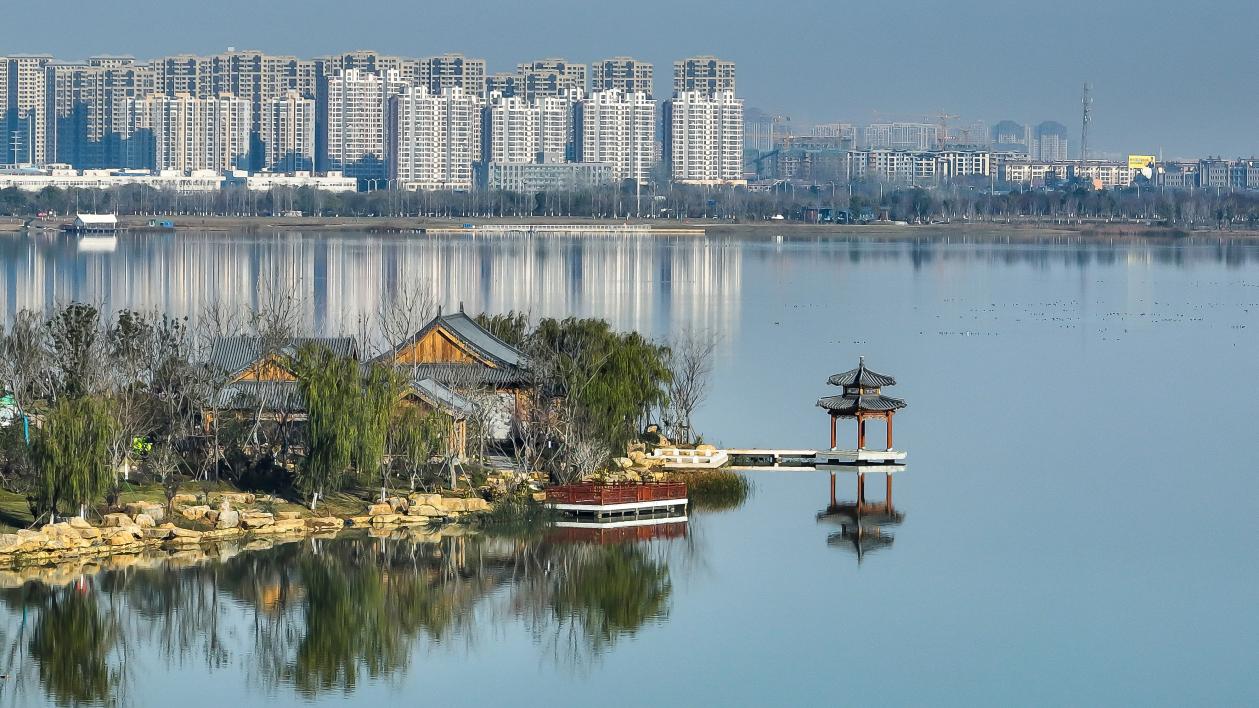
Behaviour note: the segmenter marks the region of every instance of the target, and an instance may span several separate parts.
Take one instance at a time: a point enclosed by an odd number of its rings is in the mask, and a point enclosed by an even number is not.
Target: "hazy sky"
[[[1073,154],[1080,134],[1080,90],[1085,79],[1094,83],[1094,147],[1114,154],[1164,151],[1167,158],[1210,153],[1237,156],[1259,155],[1259,100],[1254,69],[1259,52],[1254,41],[1259,5],[1253,0],[1041,0],[892,0],[888,1],[804,0],[693,2],[686,0],[479,0],[336,2],[329,0],[0,0],[0,53],[47,52],[69,60],[97,53],[128,53],[143,58],[178,52],[211,53],[231,46],[311,57],[360,47],[415,57],[455,50],[488,59],[490,71],[511,69],[520,60],[561,55],[580,62],[625,53],[655,62],[658,95],[669,90],[672,60],[706,52],[737,61],[739,91],[749,106],[789,115],[796,122],[870,122],[876,114],[908,119],[943,111],[993,123],[1007,117],[1024,122],[1055,119],[1070,127]]]

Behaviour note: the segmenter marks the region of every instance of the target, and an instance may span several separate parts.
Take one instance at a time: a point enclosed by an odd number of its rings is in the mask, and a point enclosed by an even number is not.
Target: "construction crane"
[[[782,125],[789,126],[785,134],[790,135],[790,117],[777,114],[769,116],[769,149],[772,151],[778,151],[774,141],[775,126]]]
[[[960,116],[955,114],[950,114],[942,110],[934,117],[937,122],[937,143],[939,148],[943,148],[948,140],[948,121],[960,118]]]

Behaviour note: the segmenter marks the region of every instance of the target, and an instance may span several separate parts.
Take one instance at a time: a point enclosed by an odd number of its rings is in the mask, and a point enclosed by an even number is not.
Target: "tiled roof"
[[[526,366],[521,352],[514,347],[495,336],[462,311],[449,315],[439,314],[405,342],[400,345],[399,349],[420,340],[435,328],[442,327],[459,339],[468,349],[500,367],[513,368],[522,368]],[[388,360],[394,356],[394,352],[387,352],[376,359],[377,361]]]
[[[419,364],[414,367],[416,379],[430,378],[445,385],[458,388],[469,386],[517,386],[525,384],[527,380],[525,372],[514,367],[498,368],[491,368],[478,364],[456,363],[431,363],[429,364]],[[403,365],[403,369],[409,368]]]
[[[210,364],[232,374],[238,373],[243,371],[262,357],[264,348],[261,337],[249,336],[217,337],[212,344],[209,359]],[[338,337],[308,338],[304,337],[290,339],[282,351],[291,354],[307,344],[313,344],[325,346],[337,356],[346,357],[357,357],[358,349],[356,341],[351,337]]]
[[[845,394],[820,398],[816,405],[833,413],[843,416],[855,416],[857,412],[870,412],[881,413],[905,408],[907,404],[904,400],[881,395],[870,395],[858,396],[854,394]]]
[[[297,383],[289,381],[243,381],[230,384],[221,389],[216,396],[215,404],[219,410],[230,411],[238,411],[262,408],[267,411],[297,413],[305,410],[305,403]]]
[[[445,410],[456,418],[464,418],[472,416],[476,411],[476,404],[456,392],[450,388],[431,378],[423,378],[412,381],[412,387],[415,392],[431,405]]]
[[[838,386],[868,388],[879,388],[887,386],[893,386],[897,383],[893,377],[877,373],[866,368],[864,362],[864,357],[860,357],[858,368],[841,373],[833,375],[828,379],[828,384]]]

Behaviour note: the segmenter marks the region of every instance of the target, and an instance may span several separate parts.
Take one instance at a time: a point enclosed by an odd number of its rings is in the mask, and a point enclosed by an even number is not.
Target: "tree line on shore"
[[[0,215],[30,217],[42,212],[70,213],[84,211],[128,215],[267,216],[293,212],[322,217],[471,218],[519,218],[532,217],[706,219],[758,221],[781,217],[809,221],[817,220],[817,210],[845,211],[854,219],[882,217],[917,222],[944,220],[1058,222],[1076,220],[1138,220],[1182,228],[1253,228],[1259,225],[1259,192],[1201,190],[1163,190],[1149,186],[1097,191],[1072,183],[1037,189],[1014,186],[1008,191],[990,193],[989,186],[959,181],[939,188],[907,187],[868,181],[799,187],[784,183],[766,192],[737,187],[708,188],[690,185],[648,186],[639,189],[628,183],[581,190],[527,194],[501,191],[439,192],[384,190],[336,194],[309,188],[279,188],[255,192],[236,185],[212,192],[183,193],[134,184],[102,190],[47,188],[34,193],[12,188],[0,189]]]
[[[406,404],[404,393],[412,377],[406,366],[372,362],[376,355],[394,352],[433,316],[432,293],[418,285],[355,324],[359,355],[337,354],[318,340],[303,339],[298,298],[291,293],[266,293],[256,306],[234,311],[210,304],[194,321],[152,311],[109,311],[98,305],[73,302],[46,313],[22,310],[0,331],[0,392],[9,395],[12,420],[0,430],[0,487],[27,497],[33,517],[80,514],[99,502],[116,507],[121,493],[135,483],[159,483],[169,501],[188,480],[225,481],[243,488],[276,491],[317,505],[320,498],[342,489],[455,487],[460,479],[449,443],[453,418],[437,410]],[[649,419],[667,420],[674,435],[689,436],[692,414],[705,396],[715,339],[690,334],[665,344],[632,332],[618,332],[599,318],[534,319],[522,313],[479,317],[481,324],[522,351],[528,362],[528,403],[515,418],[508,441],[492,439],[498,393],[470,379],[445,382],[475,405],[466,421],[471,444],[462,473],[476,481],[491,453],[509,455],[523,470],[544,472],[561,483],[594,473],[623,452]],[[265,386],[225,397],[230,373],[210,360],[216,341],[243,336],[255,343],[258,360],[276,360],[296,378],[288,393]]]

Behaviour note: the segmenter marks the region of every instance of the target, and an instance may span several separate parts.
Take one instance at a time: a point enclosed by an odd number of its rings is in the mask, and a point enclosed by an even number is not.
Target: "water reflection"
[[[722,332],[728,340],[738,334],[745,264],[788,278],[799,263],[834,267],[839,274],[850,265],[909,261],[915,269],[962,270],[986,264],[1082,269],[1097,264],[1145,268],[1154,263],[1185,267],[1217,263],[1240,265],[1259,259],[1259,249],[1249,240],[1198,238],[1170,242],[1061,238],[972,237],[875,239],[828,236],[795,236],[779,241],[714,237],[472,236],[375,235],[364,233],[265,233],[243,234],[182,232],[157,234],[129,233],[120,237],[114,252],[81,252],[77,239],[57,234],[16,235],[0,240],[0,309],[8,318],[21,308],[42,308],[73,299],[134,308],[155,307],[172,314],[194,317],[211,300],[231,306],[257,304],[261,282],[292,285],[305,295],[303,303],[306,325],[321,333],[354,329],[358,315],[375,313],[412,282],[427,281],[448,307],[462,302],[473,311],[527,310],[539,315],[597,315],[619,326],[662,335],[684,326]]]
[[[0,592],[0,602],[9,613],[0,642],[7,679],[0,684],[0,697],[9,705],[29,705],[40,690],[58,706],[128,701],[126,675],[190,664],[241,674],[267,692],[286,686],[305,698],[352,692],[367,682],[403,676],[422,653],[476,642],[508,622],[520,622],[561,666],[588,665],[618,641],[668,617],[673,589],[668,548],[672,539],[686,539],[686,523],[674,520],[649,530],[610,535],[591,529],[558,529],[528,537],[396,535],[385,539],[363,535],[296,542],[240,554],[198,559],[199,552],[186,554],[191,563],[115,559],[125,567],[89,573],[62,587],[32,580]]]
[[[887,474],[885,496],[882,501],[869,501],[865,499],[864,484],[859,485],[856,501],[838,500],[836,496],[836,477],[833,471],[831,475],[830,498],[827,507],[816,514],[816,520],[820,523],[838,526],[839,530],[828,533],[827,545],[854,553],[859,565],[864,559],[866,554],[892,547],[895,537],[888,527],[899,526],[904,520],[906,514],[895,507],[892,492],[892,474]],[[899,472],[903,470],[903,466],[895,466]]]
[[[305,322],[315,331],[352,330],[359,315],[373,315],[413,282],[426,281],[449,308],[461,302],[471,311],[526,310],[538,315],[592,314],[604,317],[620,328],[665,334],[678,325],[731,333],[737,330],[742,251],[737,243],[693,237],[448,236],[343,234],[232,234],[183,232],[176,234],[125,234],[112,253],[80,253],[75,239],[59,235],[31,235],[0,240],[0,309],[9,317],[22,308],[42,309],[69,299],[105,303],[114,308],[155,307],[170,314],[194,317],[212,300],[230,306],[258,305],[260,283],[276,283],[302,291]]]

